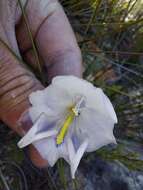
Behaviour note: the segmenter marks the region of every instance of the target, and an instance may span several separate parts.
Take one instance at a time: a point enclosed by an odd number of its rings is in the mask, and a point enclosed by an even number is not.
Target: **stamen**
[[[85,107],[85,97],[83,96],[81,97],[80,98],[76,105],[75,104],[75,108],[79,114],[79,112],[83,107]]]
[[[69,128],[73,121],[74,121],[75,117],[79,116],[80,112],[79,112],[83,106],[84,103],[85,105],[85,98],[83,97],[82,96],[75,106],[72,106],[70,109],[70,113],[66,119],[58,135],[57,136],[56,141],[57,145],[58,145],[62,144],[66,134],[67,134]]]
[[[73,106],[72,111],[75,115],[76,116],[80,115],[79,114],[79,113],[75,107],[74,108]]]
[[[74,112],[71,112],[71,113],[66,119],[63,125],[63,126],[60,131],[58,135],[57,136],[56,143],[59,145],[62,143],[67,132],[69,127],[72,123],[75,117],[75,116]]]

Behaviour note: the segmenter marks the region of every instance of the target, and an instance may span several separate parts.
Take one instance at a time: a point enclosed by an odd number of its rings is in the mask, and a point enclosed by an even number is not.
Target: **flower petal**
[[[77,169],[81,159],[83,155],[87,148],[88,144],[88,140],[87,139],[85,140],[84,141],[80,146],[77,151],[74,157],[71,161],[71,165],[70,163],[71,167],[71,172],[72,178],[75,178],[75,173]]]
[[[94,109],[94,110],[99,112],[101,114],[106,117],[110,117],[114,122],[115,123],[117,123],[117,118],[113,107],[109,99],[108,98],[100,88],[95,88],[93,91],[89,90],[87,94],[86,101],[86,107],[89,108]]]
[[[70,94],[69,94],[65,91],[52,85],[50,87],[46,89],[46,94],[47,94],[46,96],[48,101],[47,106],[56,112],[60,113],[64,113],[67,108],[72,104],[72,98]]]
[[[29,110],[29,114],[31,119],[33,123],[36,121],[40,114],[41,115],[43,113],[47,115],[47,117],[51,117],[56,115],[54,112],[45,105],[40,105],[36,106],[32,106]]]
[[[32,92],[29,96],[29,100],[32,105],[33,106],[37,106],[46,104],[45,103],[46,97],[45,93],[45,89],[43,90],[38,90],[34,92]]]
[[[43,138],[47,138],[56,134],[57,134],[57,132],[54,128],[56,124],[56,121],[50,122],[48,122],[48,120],[45,114],[41,114],[33,126],[23,138],[18,142],[18,146],[21,148],[22,148],[30,144]]]
[[[68,145],[66,140],[63,141],[65,142],[61,143],[63,144],[57,145],[58,150],[59,158],[63,158],[66,162],[70,164],[70,161],[68,151]]]
[[[43,158],[48,161],[49,164],[52,168],[58,159],[59,157],[58,147],[57,149],[55,138],[51,137],[53,138],[42,139],[39,141],[33,143],[33,144]]]
[[[66,162],[70,164],[70,161],[68,151],[68,146],[67,141],[63,142],[61,145],[57,145],[56,142],[56,137],[57,136],[46,139],[43,139],[39,141],[35,142],[34,141],[34,145],[39,152],[43,158],[47,160],[50,166],[54,166],[55,162],[60,158],[63,158]]]
[[[76,87],[74,86],[78,86],[82,85],[82,87],[87,87],[85,86],[93,87],[93,85],[89,82],[81,78],[79,78],[75,76],[70,75],[66,76],[68,75],[64,75],[62,76],[57,76],[53,78],[52,83],[54,85],[59,85],[60,87],[64,86],[62,87],[68,87],[69,89],[69,86],[72,88]],[[78,83],[80,84],[77,84]]]
[[[88,90],[89,89],[93,89],[94,91],[94,86],[90,83],[85,80],[79,78],[74,76],[59,76],[55,77],[52,81],[52,85],[64,90],[70,94],[72,95],[75,94],[73,95],[87,94]]]
[[[67,140],[67,145],[68,149],[69,159],[70,161],[73,160],[73,159],[75,155],[75,149],[72,141],[69,137]]]
[[[101,100],[101,103],[103,111],[107,113],[113,120],[116,124],[117,122],[117,117],[113,107],[108,97],[103,93],[102,89],[98,88],[96,88],[96,92],[98,96]]]
[[[83,109],[77,121],[76,134],[78,138],[80,141],[84,141],[87,137],[89,142],[87,150],[89,152],[94,151],[105,145],[109,144],[110,143],[115,143],[115,138],[113,135],[113,131],[114,123],[112,119],[105,116],[104,116],[98,112],[93,109],[89,109],[85,108],[86,109]]]
[[[74,99],[75,99],[77,95],[85,97],[86,105],[86,107],[88,107],[96,110],[104,115],[111,117],[116,124],[117,122],[117,118],[113,107],[110,101],[107,96],[106,96],[102,90],[102,89],[94,87],[93,85],[85,80],[78,78],[74,76],[58,76],[54,78],[52,82],[52,85],[55,86],[60,89],[63,89],[63,91],[67,91],[70,95],[71,94]]]
[[[69,92],[69,94],[65,91],[52,85],[49,85],[48,87],[43,90],[34,92],[29,96],[29,99],[32,105],[38,107],[40,106],[44,107],[44,105],[48,109],[52,110],[57,113],[63,113],[67,107],[71,105],[72,103],[72,99]]]

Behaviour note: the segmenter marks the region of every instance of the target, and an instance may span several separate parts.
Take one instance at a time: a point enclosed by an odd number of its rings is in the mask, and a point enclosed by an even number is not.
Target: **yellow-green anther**
[[[63,125],[63,126],[60,131],[58,135],[57,136],[56,142],[58,146],[59,145],[63,142],[63,141],[66,134],[69,128],[69,127],[72,123],[75,117],[75,115],[72,111],[66,119]]]
[[[72,109],[72,113],[73,112],[75,116],[78,116],[79,114],[76,108],[74,106]]]

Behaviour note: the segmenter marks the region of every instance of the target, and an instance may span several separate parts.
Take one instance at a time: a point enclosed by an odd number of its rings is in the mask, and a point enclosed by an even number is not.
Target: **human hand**
[[[16,0],[2,0],[0,7],[0,98],[0,119],[4,122],[21,136],[31,127],[31,122],[28,117],[27,111],[30,106],[28,96],[32,92],[45,87],[39,82],[31,71],[22,62],[20,54],[22,55],[27,64],[37,69],[37,61],[33,54],[32,45],[25,22],[24,17],[22,16],[20,8]],[[50,81],[55,75],[75,75],[81,77],[82,74],[81,57],[80,51],[75,38],[74,34],[61,6],[56,0],[28,0],[27,5],[25,0],[20,0],[25,5],[25,11],[31,33],[38,50],[38,53],[42,61],[42,66],[44,66],[46,70],[47,80]],[[29,150],[30,156],[32,160],[36,165],[41,167],[47,164],[45,160],[44,161],[32,145]]]

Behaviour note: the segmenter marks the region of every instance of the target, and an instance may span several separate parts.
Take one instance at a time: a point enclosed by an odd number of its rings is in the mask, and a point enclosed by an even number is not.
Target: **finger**
[[[39,81],[35,78],[33,74],[24,66],[22,62],[18,61],[16,57],[12,54],[8,48],[4,43],[0,42],[0,119],[3,121],[14,130],[19,133],[20,133],[21,129],[17,128],[17,122],[23,113],[29,108],[30,104],[28,98],[29,94],[34,91],[38,89],[42,89],[43,88]]]
[[[13,1],[9,4],[9,0],[5,0],[0,3],[0,10],[1,8],[0,15],[0,120],[6,123],[9,127],[22,136],[32,125],[30,118],[27,111],[31,105],[30,104],[28,97],[31,92],[44,88],[41,84],[34,76],[25,66],[21,60],[15,35],[15,7],[17,2]],[[43,165],[45,162],[38,153],[33,155],[37,157],[35,161],[37,165]],[[34,147],[33,149],[31,145],[30,152],[34,151]],[[31,158],[33,159],[31,152]]]
[[[51,14],[40,27],[36,37],[36,42],[40,53],[47,67],[49,79],[57,75],[72,75],[81,76],[82,71],[81,70],[81,56],[79,48],[76,41],[75,36],[67,18],[63,10],[63,9],[59,3],[57,3],[52,13]]]
[[[34,165],[35,165],[40,168],[44,168],[49,165],[48,164],[47,160],[45,160],[43,159],[38,151],[34,146],[30,145],[29,147],[28,154],[29,152],[29,156]]]
[[[56,75],[60,75],[71,74],[75,75],[80,76],[82,75],[81,54],[75,38],[75,36],[67,18],[60,4],[55,0],[45,0],[39,1],[29,0],[27,5],[26,12],[29,24],[32,34],[35,39],[38,50],[45,64],[47,69],[48,75],[50,79]],[[23,39],[25,35],[24,34],[22,24],[18,31],[17,35],[19,42],[20,46],[23,51],[29,47],[22,44]],[[21,40],[20,37],[22,34],[23,38]]]
[[[27,113],[28,109],[30,105],[28,98],[29,94],[34,91],[41,89],[43,89],[42,85],[39,82],[33,75],[33,74],[24,67],[21,62],[18,61],[7,48],[4,44],[0,43],[0,119],[5,123],[13,130],[22,136],[32,125],[32,123]],[[40,156],[40,155],[35,149],[33,146],[30,146],[30,157],[33,163],[38,166],[42,167],[48,163]]]
[[[27,110],[30,105],[28,98],[29,94],[33,91],[42,88],[42,86],[30,71],[23,64],[20,56],[18,47],[15,35],[15,28],[14,24],[15,18],[15,11],[16,1],[13,1],[10,5],[8,0],[5,0],[5,3],[0,3],[2,10],[1,8],[0,16],[1,14],[0,21],[0,119],[3,121],[14,130],[19,133],[21,134],[21,129],[17,127],[17,122],[25,110]]]
[[[36,57],[32,48],[29,49],[22,54],[23,56],[24,61],[29,65],[31,66],[34,71],[39,72],[39,68],[37,62]],[[39,62],[42,69],[43,65],[44,66],[43,60],[42,59],[38,53]]]

